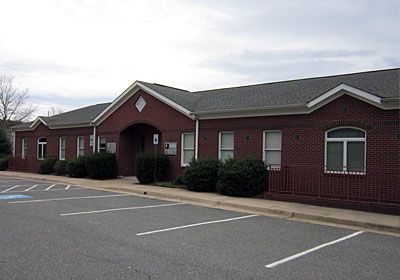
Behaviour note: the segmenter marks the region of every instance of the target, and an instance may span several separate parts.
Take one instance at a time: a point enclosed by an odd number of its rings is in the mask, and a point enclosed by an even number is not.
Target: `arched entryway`
[[[162,135],[160,130],[153,126],[149,124],[143,123],[137,123],[127,127],[121,131],[119,139],[120,139],[119,148],[120,146],[119,155],[119,174],[125,176],[129,176],[136,175],[136,158],[139,153],[148,152],[154,152],[156,148],[158,153],[161,151]],[[154,146],[153,141],[153,134],[158,134],[159,140],[159,144]]]

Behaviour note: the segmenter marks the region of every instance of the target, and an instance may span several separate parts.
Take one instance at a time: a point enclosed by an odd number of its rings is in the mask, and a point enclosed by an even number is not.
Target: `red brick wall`
[[[77,136],[84,136],[84,141],[85,155],[92,154],[92,148],[89,143],[90,136],[93,132],[93,128],[89,127],[85,128],[79,128],[59,129],[51,130],[42,124],[40,124],[34,131],[16,132],[16,137],[15,156],[21,167],[21,169],[31,172],[36,172],[38,168],[37,153],[37,143],[39,138],[44,137],[47,139],[47,152],[46,150],[47,157],[52,157],[59,158],[59,137],[65,137],[66,141],[66,161],[77,157]],[[23,138],[27,139],[28,150],[27,148],[26,160],[20,159],[21,155],[22,143]]]
[[[120,139],[120,133],[133,125],[143,123],[153,126],[161,132],[159,147],[162,151],[164,142],[177,142],[178,146],[177,150],[178,152],[176,156],[169,156],[170,162],[170,174],[169,179],[174,179],[183,169],[180,165],[180,138],[182,132],[195,132],[195,121],[148,94],[140,90],[122,105],[110,116],[97,127],[97,135],[105,135],[108,142],[117,142],[117,157],[120,158],[124,153],[133,151],[125,150],[121,150],[121,144],[129,142],[129,139]],[[123,175],[131,169],[132,161],[125,159],[119,162],[119,168]],[[141,95],[147,103],[141,113],[136,109],[135,104],[137,100]],[[146,150],[153,151],[152,141],[146,141]]]
[[[352,126],[361,128],[366,130],[367,144],[367,153],[366,164],[384,167],[400,167],[400,155],[394,151],[400,151],[400,141],[395,137],[400,128],[399,114],[397,110],[385,111],[351,97],[343,96],[308,115],[271,116],[265,117],[235,118],[227,119],[205,120],[200,121],[199,146],[199,158],[218,157],[218,131],[234,131],[235,135],[234,141],[235,151],[235,157],[253,156],[262,159],[263,139],[263,130],[282,130],[282,164],[300,165],[305,164],[324,165],[324,155],[325,133],[328,129],[341,126]],[[343,107],[349,108],[347,113],[341,113]],[[300,139],[296,140],[293,135],[300,134]],[[246,140],[246,136],[250,136],[250,140]]]

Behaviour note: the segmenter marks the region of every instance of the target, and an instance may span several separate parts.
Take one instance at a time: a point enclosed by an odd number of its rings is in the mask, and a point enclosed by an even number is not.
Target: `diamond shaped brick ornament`
[[[140,96],[137,101],[136,100],[135,106],[140,113],[144,108],[146,104],[146,102],[142,96]]]

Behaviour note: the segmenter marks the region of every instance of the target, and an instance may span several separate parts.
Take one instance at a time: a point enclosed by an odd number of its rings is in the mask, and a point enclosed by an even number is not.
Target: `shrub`
[[[67,172],[67,162],[64,160],[58,160],[54,165],[53,170],[56,175],[65,175]]]
[[[9,162],[9,158],[7,157],[1,157],[0,160],[0,171],[3,171],[8,169]]]
[[[137,168],[136,176],[140,183],[145,184],[154,183],[152,182],[157,182],[161,179],[164,179],[167,174],[168,169],[169,165],[169,160],[166,156],[162,155],[155,156],[152,154],[147,153],[139,154],[136,160]]]
[[[263,161],[251,158],[244,159],[230,159],[221,165],[218,171],[218,179],[216,188],[221,194],[233,196],[243,196],[248,197],[253,196],[265,190],[266,180],[266,175],[267,171],[264,165]]]
[[[6,131],[4,128],[0,128],[0,157],[4,157],[10,155],[12,151],[12,147]]]
[[[68,162],[67,167],[67,171],[69,176],[71,177],[80,178],[85,177],[87,176],[86,163],[86,158],[84,157],[79,157],[77,158],[72,160]]]
[[[38,173],[43,174],[49,174],[53,173],[54,166],[57,160],[57,159],[49,157],[50,158],[45,158],[44,160],[40,161]]]
[[[116,155],[112,153],[97,153],[90,156],[86,159],[86,164],[87,172],[90,178],[96,179],[100,179],[113,178],[117,177],[117,164]]]
[[[192,160],[187,168],[184,173],[183,178],[183,183],[187,186],[189,190],[193,191],[206,192],[214,192],[216,189],[218,170],[220,163],[217,159],[203,159],[201,160]]]

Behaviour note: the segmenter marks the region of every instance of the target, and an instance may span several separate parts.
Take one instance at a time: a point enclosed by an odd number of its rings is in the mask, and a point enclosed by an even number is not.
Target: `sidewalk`
[[[110,180],[96,180],[76,178],[72,178],[60,176],[6,171],[0,171],[0,176],[5,176],[25,179],[63,183],[71,185],[77,185],[90,188],[129,193],[142,196],[146,196],[157,198],[182,201],[194,204],[200,204],[220,208],[244,212],[248,212],[288,219],[300,220],[309,222],[348,226],[371,231],[380,231],[400,235],[400,217],[396,216],[366,212],[333,208],[315,206],[303,204],[252,198],[243,198],[229,197],[214,193],[199,193],[177,188],[169,188],[145,185],[138,184],[134,177]]]

